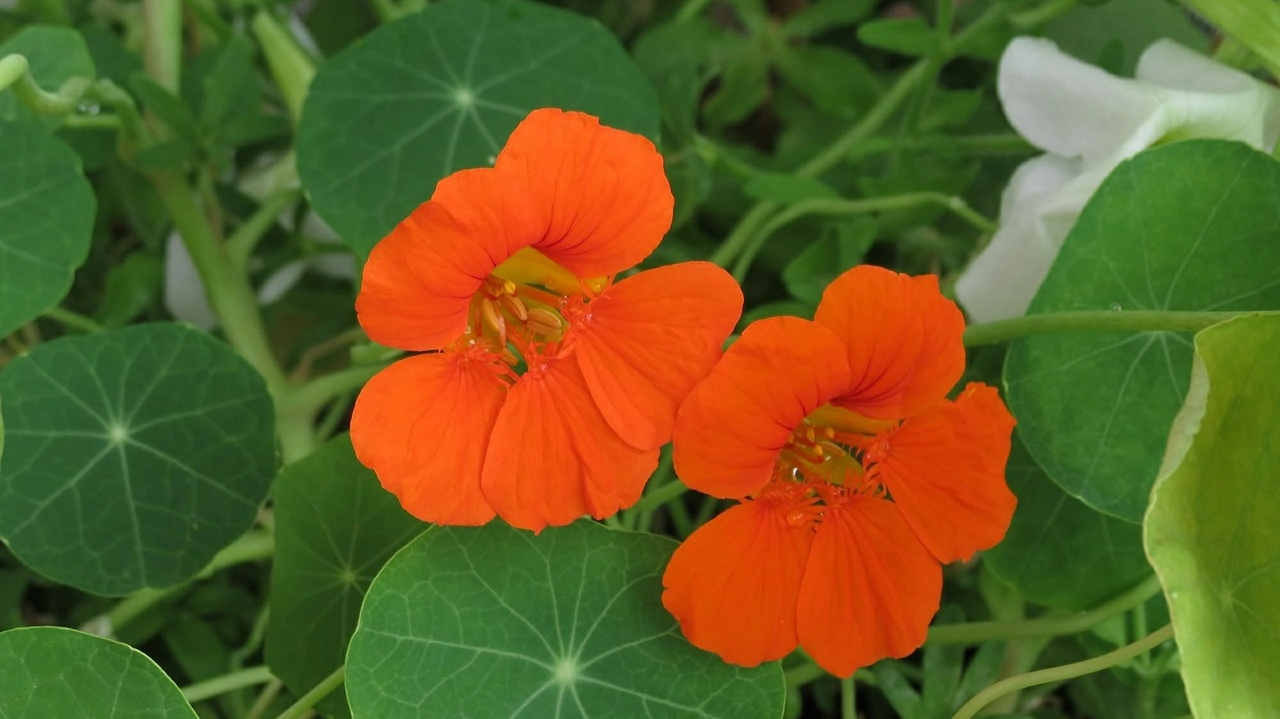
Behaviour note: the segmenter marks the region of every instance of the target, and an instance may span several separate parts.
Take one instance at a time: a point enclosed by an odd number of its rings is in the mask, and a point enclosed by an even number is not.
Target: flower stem
[[[345,678],[345,665],[340,667],[305,694],[296,702],[277,717],[277,719],[301,719],[321,700],[341,685]]]
[[[207,577],[225,568],[239,564],[269,558],[274,550],[274,541],[270,533],[265,531],[251,531],[219,552],[195,579]],[[157,589],[145,589],[126,598],[109,611],[106,616],[112,635],[118,634],[118,629],[126,625],[152,607],[187,590],[191,583]]]
[[[1280,312],[1232,311],[1149,311],[1099,310],[1043,313],[973,325],[964,330],[964,346],[971,347],[995,344],[1030,335],[1054,332],[1196,332],[1235,317],[1247,315],[1274,315]]]
[[[276,222],[278,216],[303,196],[300,188],[287,188],[268,197],[259,207],[227,240],[227,250],[232,262],[238,267],[244,269],[257,244]]]
[[[854,680],[854,676],[850,675],[849,677],[841,679],[840,683],[841,687],[841,715],[842,719],[857,719],[856,706],[856,686]]]
[[[60,307],[54,307],[44,312],[42,316],[60,323],[67,328],[90,334],[100,332],[105,329],[101,324],[90,318]]]
[[[806,663],[794,668],[784,671],[784,681],[787,688],[792,689],[802,686],[823,677],[828,675],[827,672],[811,660]]]
[[[1173,638],[1173,626],[1169,624],[1133,643],[1104,655],[1074,663],[1030,672],[1009,678],[987,687],[967,702],[953,715],[952,719],[970,719],[991,702],[1005,694],[1038,685],[1064,681],[1104,670],[1143,654]]]
[[[151,175],[152,182],[196,266],[211,305],[217,315],[228,341],[264,378],[273,394],[278,395],[285,384],[285,377],[270,347],[254,293],[245,275],[234,263],[226,245],[215,236],[195,198],[194,192],[184,178],[174,172],[159,172]]]
[[[81,98],[93,83],[87,78],[77,76],[67,79],[57,92],[48,92],[39,87],[29,72],[29,63],[23,55],[11,54],[0,59],[0,91],[11,86],[17,99],[33,111],[43,115],[57,115],[70,113],[75,110]]]
[[[183,696],[191,705],[235,690],[267,683],[275,678],[267,666],[259,666],[233,672],[204,681],[190,685],[182,689]]]
[[[992,641],[1005,641],[1029,638],[1058,636],[1078,633],[1089,629],[1112,617],[1119,615],[1143,603],[1160,592],[1161,588],[1158,578],[1153,575],[1131,589],[1087,612],[1022,621],[1008,622],[995,621],[940,625],[930,628],[925,644],[979,644]]]

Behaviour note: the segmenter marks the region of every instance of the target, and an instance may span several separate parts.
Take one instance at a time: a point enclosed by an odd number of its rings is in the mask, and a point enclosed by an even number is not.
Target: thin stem
[[[218,553],[195,579],[205,578],[228,567],[268,558],[274,553],[274,542],[270,533],[263,531],[251,531]],[[182,593],[190,586],[190,582],[167,588],[142,590],[124,599],[106,614],[112,634],[118,634],[119,628],[127,625],[153,606]]]
[[[668,483],[664,484],[645,494],[641,498],[631,509],[641,511],[652,511],[683,495],[689,490],[679,479],[674,479]]]
[[[278,679],[273,679],[264,687],[254,703],[250,708],[244,719],[260,719],[264,716],[267,709],[280,693],[284,687],[283,682]]]
[[[953,644],[980,644],[993,641],[1005,641],[1029,638],[1068,635],[1085,631],[1146,601],[1160,592],[1161,588],[1158,578],[1153,575],[1131,589],[1087,612],[1063,616],[1011,622],[998,621],[940,625],[930,628],[926,641],[926,645]]]
[[[182,694],[191,705],[235,690],[266,683],[272,681],[275,677],[267,666],[259,666],[234,672],[190,685],[182,689]]]
[[[244,268],[258,243],[276,222],[279,215],[300,199],[302,195],[301,188],[288,188],[275,193],[266,199],[259,207],[227,240],[227,251],[232,261],[237,267]]]
[[[1074,663],[1035,671],[1008,678],[985,688],[962,706],[951,719],[969,719],[994,700],[1008,693],[1043,684],[1065,681],[1107,669],[1145,653],[1174,637],[1173,628],[1171,623],[1133,643],[1104,655]]]
[[[787,688],[792,689],[802,686],[823,677],[829,675],[826,671],[811,660],[804,664],[788,670],[784,671],[784,681]]]
[[[854,147],[876,133],[911,96],[917,86],[926,76],[930,59],[922,59],[911,66],[860,120],[840,137],[792,173],[800,177],[815,177],[833,168],[849,156]],[[771,201],[759,201],[747,211],[709,260],[725,268],[743,249],[750,246],[759,228],[766,223],[780,205]],[[952,53],[957,53],[984,33],[988,28],[1001,22],[1008,16],[1010,10],[1006,3],[997,3],[955,37],[951,45]]]
[[[280,90],[295,127],[299,123],[305,99],[316,70],[316,63],[295,41],[287,28],[279,22],[266,10],[262,10],[252,19],[251,28],[262,48],[273,79]]]
[[[795,203],[768,221],[739,256],[732,273],[738,281],[742,282],[753,260],[770,236],[783,226],[806,215],[852,216],[871,213],[913,208],[925,205],[937,205],[952,212],[984,233],[995,233],[996,225],[972,209],[961,198],[934,192],[919,192],[885,197],[852,200],[828,198],[816,198]]]
[[[316,378],[285,393],[281,401],[282,409],[298,412],[316,412],[327,403],[347,392],[361,388],[369,379],[389,365],[383,364],[359,365]]]
[[[104,331],[104,326],[92,319],[60,307],[54,307],[43,313],[44,317],[60,323],[68,328],[91,334]]]
[[[857,719],[856,708],[856,686],[854,680],[854,676],[850,675],[849,677],[841,679],[840,683],[841,687],[841,715],[842,719]]]
[[[1276,315],[1280,312],[1226,311],[1150,311],[1100,310],[1045,313],[994,321],[968,327],[964,334],[964,344],[968,347],[995,344],[1030,335],[1054,332],[1078,332],[1083,331],[1106,332],[1195,332],[1236,317],[1250,315]]]
[[[278,394],[285,384],[285,379],[268,341],[254,292],[245,274],[234,265],[225,245],[213,233],[189,185],[179,174],[164,172],[151,175],[152,182],[196,266],[210,303],[230,344],[262,375],[273,392]]]
[[[277,719],[301,719],[317,703],[341,685],[345,677],[345,665],[340,667],[305,694],[296,702],[277,717]]]
[[[119,130],[122,126],[122,121],[119,116],[111,114],[89,115],[78,115],[72,114],[63,119],[64,127],[75,129],[100,130]]]

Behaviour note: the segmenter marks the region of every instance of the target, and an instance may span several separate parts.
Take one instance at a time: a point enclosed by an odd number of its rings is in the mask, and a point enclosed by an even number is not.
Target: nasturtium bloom
[[[443,524],[483,525],[497,514],[514,526],[538,531],[588,514],[600,519],[634,503],[656,465],[659,447],[670,439],[677,407],[692,387],[710,371],[742,309],[742,292],[726,272],[706,262],[679,263],[616,279],[650,254],[670,227],[673,203],[661,156],[646,138],[600,125],[596,117],[546,108],[532,113],[517,126],[491,168],[463,170],[440,181],[433,194],[371,251],[356,305],[361,325],[375,342],[418,353],[375,375],[357,398],[350,433],[357,455],[415,517]]]
[[[945,398],[964,370],[963,317],[955,305],[941,296],[935,277],[911,277],[864,265],[842,275],[826,290],[813,321],[778,316],[753,323],[686,400],[678,414],[673,438],[676,472],[691,489],[742,501],[697,530],[678,548],[665,573],[663,602],[693,644],[746,667],[782,657],[801,645],[822,668],[843,677],[884,657],[902,657],[920,647],[941,598],[941,564],[966,559],[1004,537],[1016,503],[1003,478],[1014,422],[994,388],[972,382],[953,401]]]

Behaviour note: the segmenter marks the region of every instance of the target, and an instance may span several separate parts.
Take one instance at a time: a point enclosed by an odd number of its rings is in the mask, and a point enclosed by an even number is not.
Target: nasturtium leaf
[[[94,64],[85,42],[78,32],[69,28],[51,26],[31,25],[24,28],[0,45],[0,59],[12,53],[24,56],[28,62],[30,75],[40,88],[48,92],[57,92],[64,82],[73,77],[82,77],[92,81],[95,76]],[[42,115],[24,105],[16,98],[12,89],[0,90],[0,120],[20,120],[37,122],[50,127],[56,127],[62,123],[62,116]],[[1,136],[6,130],[0,130]]]
[[[423,534],[390,560],[369,589],[347,657],[346,689],[356,719],[390,719],[425,716],[629,717],[774,718],[782,714],[785,689],[777,662],[746,670],[690,646],[661,604],[661,574],[676,543],[658,536],[610,530],[584,521],[532,535],[495,522],[480,528],[438,528]]]
[[[143,588],[172,586],[194,577],[219,550],[249,529],[267,492],[276,464],[273,403],[262,378],[227,346],[193,327],[176,324],[146,324],[86,336],[61,338],[37,346],[0,371],[0,385],[7,436],[4,455],[0,459],[0,536],[20,560],[41,574],[68,585],[101,595],[124,595]]]
[[[1135,525],[1095,511],[1067,494],[1050,480],[1030,456],[1020,440],[1015,440],[1008,462],[1006,473],[1010,488],[1018,498],[1018,505],[1005,539],[983,555],[984,561],[994,574],[1012,586],[1027,600],[1051,607],[1073,610],[1087,609],[1134,586],[1151,572],[1143,551],[1141,529]]]
[[[80,158],[68,147],[35,124],[0,122],[0,338],[58,304],[70,289],[74,273],[87,257],[91,241],[96,203],[92,188],[82,172]]]
[[[1165,590],[1181,654],[1183,679],[1193,712],[1197,717],[1280,717],[1280,640],[1280,494],[1276,492],[1277,469],[1280,465],[1280,376],[1275,359],[1280,355],[1280,316],[1243,317],[1205,330],[1195,337],[1196,361],[1188,397],[1170,435],[1168,449],[1144,524],[1147,551]]]
[[[604,124],[656,138],[660,113],[654,90],[614,37],[599,23],[563,10],[516,0],[445,0],[374,31],[322,65],[311,85],[298,132],[298,170],[315,208],[352,248],[363,254],[432,193],[436,181],[458,169],[490,164],[518,122],[534,108],[556,107],[596,114]]]
[[[297,694],[305,693],[342,665],[367,588],[388,558],[428,526],[402,510],[394,496],[382,489],[375,475],[356,460],[348,435],[333,439],[308,457],[284,467],[273,488],[276,545],[272,568],[269,623],[266,638],[267,665]],[[349,716],[344,695],[337,690],[318,706],[326,716]]]
[[[1191,139],[1147,151],[1122,164],[1105,180],[1084,209],[1030,308],[1030,314],[1077,310],[1243,310],[1280,308],[1280,163],[1239,143]],[[1140,522],[1159,465],[1170,425],[1184,399],[1190,375],[1191,343],[1187,333],[1061,332],[1032,336],[1012,343],[1004,370],[1009,404],[1029,453],[1058,485],[1093,508],[1131,522]]]
[[[0,717],[51,718],[91,717],[95,719],[196,719],[196,714],[172,680],[145,654],[125,644],[69,629],[57,627],[27,627],[0,632]]]

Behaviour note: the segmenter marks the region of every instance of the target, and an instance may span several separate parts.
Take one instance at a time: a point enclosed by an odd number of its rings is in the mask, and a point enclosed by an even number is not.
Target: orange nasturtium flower
[[[692,643],[733,663],[750,666],[785,656],[800,644],[822,668],[845,677],[882,658],[906,656],[920,646],[941,598],[941,564],[963,559],[998,542],[1007,530],[1016,502],[1003,479],[1014,421],[992,387],[970,383],[953,402],[945,398],[964,370],[963,317],[953,303],[940,296],[935,277],[911,277],[864,265],[843,274],[826,290],[813,321],[778,316],[753,323],[679,409],[673,438],[676,472],[689,487],[719,497],[743,500],[696,531],[678,548],[665,573],[663,601]]]
[[[589,514],[600,519],[634,503],[657,463],[658,448],[670,438],[678,404],[711,369],[742,309],[742,293],[728,273],[706,262],[690,262],[644,271],[614,282],[615,275],[635,266],[653,251],[671,225],[673,201],[660,154],[646,138],[600,125],[596,117],[546,108],[534,111],[517,126],[491,168],[463,170],[440,181],[433,194],[371,251],[356,305],[361,325],[375,342],[417,353],[374,376],[356,399],[350,434],[358,457],[412,515],[441,524],[478,525],[498,515],[512,525],[537,531]]]

